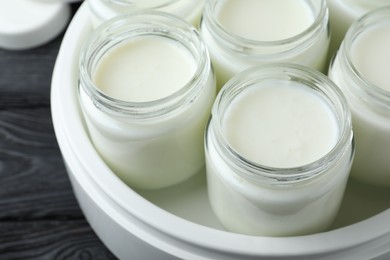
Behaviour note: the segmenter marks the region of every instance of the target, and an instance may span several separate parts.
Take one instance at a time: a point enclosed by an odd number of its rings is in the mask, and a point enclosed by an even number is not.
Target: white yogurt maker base
[[[341,211],[335,223],[330,231],[311,235],[294,237],[259,237],[242,235],[223,231],[212,213],[208,202],[204,176],[202,172],[186,183],[165,190],[142,192],[136,192],[120,181],[98,156],[90,141],[80,112],[77,95],[78,73],[78,61],[80,46],[92,29],[85,4],[83,4],[74,18],[66,34],[61,47],[53,74],[51,100],[53,121],[57,137],[77,199],[89,223],[100,238],[117,257],[124,259],[170,259],[174,258],[191,259],[256,259],[270,257],[296,259],[308,258],[313,259],[366,259],[371,258],[390,259],[390,190],[370,187],[353,181],[349,182]]]

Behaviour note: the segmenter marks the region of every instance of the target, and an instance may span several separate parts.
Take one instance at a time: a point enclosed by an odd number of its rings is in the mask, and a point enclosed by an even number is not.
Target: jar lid
[[[67,24],[70,18],[71,12],[70,6],[62,1],[51,1],[21,0],[13,0],[11,1],[0,1],[0,48],[12,50],[21,50],[35,47],[44,44],[59,34]]]

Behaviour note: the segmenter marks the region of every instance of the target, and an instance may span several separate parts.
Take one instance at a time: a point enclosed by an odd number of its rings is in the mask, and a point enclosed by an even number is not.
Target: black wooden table
[[[0,49],[0,259],[111,259],[115,258],[101,242],[87,223],[81,211],[73,194],[55,136],[52,124],[50,108],[50,89],[52,72],[56,57],[64,34],[60,34],[56,39],[41,47],[24,51],[7,51]],[[72,4],[73,14],[80,4]]]

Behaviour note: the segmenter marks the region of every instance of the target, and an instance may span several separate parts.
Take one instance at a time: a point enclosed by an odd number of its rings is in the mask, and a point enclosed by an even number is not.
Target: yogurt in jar
[[[256,65],[277,62],[288,62],[305,65],[323,71],[325,70],[329,42],[328,27],[328,15],[326,2],[319,0],[308,1],[282,0],[210,0],[206,2],[200,29],[201,34],[209,49],[213,65],[216,72],[218,88],[220,88],[235,74],[245,69]]]
[[[339,137],[337,120],[326,102],[318,95],[312,91],[308,91],[304,85],[293,81],[271,80],[255,88],[246,90],[235,98],[227,109],[222,122],[222,131],[227,141],[233,149],[249,160],[260,164],[278,168],[286,168],[297,167],[308,164],[326,155],[335,145]]]
[[[224,28],[237,36],[252,40],[265,41],[276,41],[281,40],[295,36],[303,32],[311,26],[315,19],[315,15],[308,4],[303,2],[297,3],[297,1],[284,1],[281,9],[281,1],[261,0],[228,0],[221,3],[217,14],[217,19]]]
[[[352,133],[349,108],[344,98],[331,81],[317,72],[304,67],[281,64],[275,64],[266,66],[256,67],[238,74],[229,81],[219,94],[212,110],[212,118],[206,131],[206,163],[209,197],[211,205],[217,217],[228,231],[253,235],[274,236],[301,235],[323,231],[332,223],[338,211],[342,199],[349,173],[353,156]]]
[[[329,50],[329,59],[334,55],[342,42],[347,31],[352,24],[354,22],[359,18],[368,12],[374,10],[374,9],[383,7],[390,4],[389,0],[327,0],[329,8],[329,12],[331,31],[332,35]]]
[[[173,94],[189,82],[195,73],[196,69],[196,62],[188,51],[176,42],[163,37],[155,36],[143,36],[128,40],[105,54],[97,65],[93,78],[93,82],[102,92],[111,97],[120,100],[132,102],[148,102],[164,98]]]
[[[196,27],[198,27],[201,15],[204,5],[204,0],[87,0],[93,25],[96,27],[105,21],[122,14],[146,10],[155,10],[170,13],[179,17],[187,21]]]
[[[80,101],[93,144],[106,163],[125,183],[134,188],[149,189],[163,188],[181,182],[198,172],[204,165],[203,133],[216,92],[215,84],[207,50],[194,28],[177,17],[162,12],[146,11],[136,14],[120,16],[104,24],[93,34],[83,50],[80,62]]]
[[[390,64],[390,7],[385,7],[368,13],[352,25],[345,38],[329,70],[329,76],[342,90],[345,94],[351,107],[353,118],[353,123],[356,140],[356,156],[352,167],[351,176],[363,182],[370,184],[390,187],[390,76],[389,72]]]
[[[390,75],[389,71],[390,65],[390,16],[389,20],[385,23],[370,27],[365,31],[356,37],[351,49],[351,54],[352,62],[356,68],[366,80],[388,92],[390,92]]]

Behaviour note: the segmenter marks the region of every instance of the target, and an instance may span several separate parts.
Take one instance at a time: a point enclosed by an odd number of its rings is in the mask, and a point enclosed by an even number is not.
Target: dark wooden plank
[[[77,221],[48,221],[44,222],[40,221],[32,222],[0,222],[0,229],[2,232],[0,236],[0,259],[98,259],[116,259],[101,243],[91,230],[88,225],[83,219]]]
[[[55,218],[80,218],[82,215],[74,198],[58,147],[53,130],[50,111],[50,89],[52,72],[63,34],[41,47],[23,51],[12,51],[0,50],[0,220],[18,219]],[[72,8],[74,13],[80,4],[73,4]]]
[[[63,161],[55,137],[49,108],[39,108],[35,109],[26,109],[0,110],[0,220],[25,219],[57,218],[68,219],[81,218],[82,214],[74,197],[64,166]]]
[[[0,259],[111,259],[115,258],[96,236],[84,218],[74,197],[55,137],[51,120],[50,105],[50,86],[53,67],[64,34],[45,45],[31,50],[13,52],[0,49]],[[72,4],[73,12],[77,10],[79,4]]]

